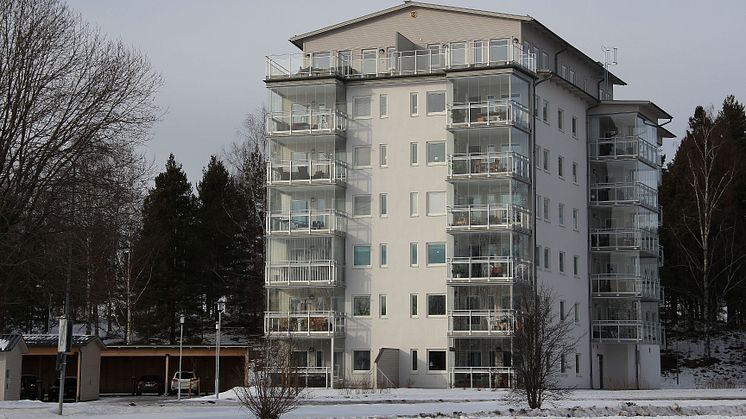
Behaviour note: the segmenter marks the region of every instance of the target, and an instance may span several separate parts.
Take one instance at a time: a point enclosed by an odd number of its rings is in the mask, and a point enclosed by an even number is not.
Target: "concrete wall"
[[[656,345],[640,344],[593,344],[594,388],[599,388],[600,376],[599,354],[603,356],[603,389],[654,389],[660,387],[660,347]]]
[[[399,373],[399,350],[390,348],[381,348],[376,364],[377,370],[377,378],[379,386],[390,386],[398,387],[399,383],[398,379]]]
[[[6,352],[0,352],[0,400],[18,400],[20,397],[22,356],[20,343],[12,351]]]

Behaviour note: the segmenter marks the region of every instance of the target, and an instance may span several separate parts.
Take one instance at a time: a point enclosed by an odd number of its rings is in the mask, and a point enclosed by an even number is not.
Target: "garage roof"
[[[9,352],[13,350],[19,342],[23,342],[23,336],[15,334],[5,334],[0,336],[0,352]]]
[[[40,346],[51,346],[56,347],[58,344],[58,336],[51,334],[33,334],[23,336],[26,343],[29,347]],[[86,346],[92,343],[98,344],[103,349],[106,347],[97,335],[73,335],[72,340],[72,346],[75,347]]]

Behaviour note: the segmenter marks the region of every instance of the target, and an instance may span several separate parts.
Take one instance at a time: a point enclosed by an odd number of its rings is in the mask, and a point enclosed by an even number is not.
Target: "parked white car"
[[[191,397],[193,391],[196,395],[200,395],[200,380],[193,371],[177,371],[174,375],[171,382],[171,387],[170,389],[172,394],[176,394],[181,388],[181,392],[188,391]]]

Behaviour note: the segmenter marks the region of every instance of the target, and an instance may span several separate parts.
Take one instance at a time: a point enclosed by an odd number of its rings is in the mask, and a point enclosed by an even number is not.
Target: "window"
[[[542,51],[541,56],[541,69],[549,69],[549,62],[548,55],[546,52]]]
[[[418,94],[413,92],[414,93],[410,93],[410,115],[413,116],[417,116],[418,114]]]
[[[384,118],[388,117],[388,106],[387,95],[383,94],[382,93],[379,97],[379,114],[380,118]]]
[[[411,363],[411,370],[414,372],[418,371],[418,353],[417,349],[411,349],[410,353]]]
[[[549,123],[549,103],[547,100],[543,100],[542,113],[542,119],[545,123]]]
[[[551,249],[545,246],[544,251],[544,258],[543,256],[544,262],[544,269],[548,271],[552,270],[551,269]]]
[[[560,320],[564,321],[566,319],[565,306],[565,301],[561,300],[560,299],[559,306],[560,316]]]
[[[410,217],[414,217],[418,216],[418,192],[410,192],[409,196],[410,208]]]
[[[567,72],[568,68],[566,65],[562,64],[561,67],[561,77],[566,80],[568,79],[568,77]]]
[[[566,363],[566,355],[563,353],[560,358],[560,372],[564,374],[566,371],[567,366]]]
[[[550,151],[547,149],[543,149],[543,169],[548,172],[550,169]]]
[[[535,95],[534,100],[534,116],[535,118],[539,118],[540,114],[540,111],[541,97],[537,95]]]
[[[486,61],[484,55],[484,41],[479,40],[481,41],[474,41],[473,45],[474,53],[474,63],[477,64],[485,63]]]
[[[564,226],[564,212],[565,206],[563,203],[559,203],[558,206],[558,221],[560,225],[560,226]]]
[[[576,82],[576,79],[575,72],[571,67],[569,70],[569,81],[573,84],[577,83]]]
[[[443,350],[428,350],[428,371],[446,371],[446,352]]]
[[[438,191],[434,192],[426,192],[426,212],[428,216],[433,216],[444,215],[446,212],[446,191]]]
[[[542,213],[543,204],[543,200],[541,195],[537,195],[536,206],[536,214],[537,220],[539,220],[543,218]]]
[[[371,264],[371,249],[369,245],[357,245],[353,247],[353,266],[358,267],[369,267]]]
[[[415,317],[419,316],[418,315],[418,295],[416,294],[410,294],[410,316]]]
[[[564,113],[562,109],[558,109],[557,116],[558,120],[557,122],[558,128],[560,131],[564,131],[564,127],[563,114]]]
[[[353,197],[353,216],[371,216],[371,195],[357,195]]]
[[[571,132],[573,137],[577,137],[577,117],[575,116],[573,116],[571,120]]]
[[[427,265],[438,265],[446,263],[446,257],[445,253],[446,249],[445,243],[442,242],[438,243],[427,243]]]
[[[580,305],[579,303],[575,303],[574,306],[574,319],[575,323],[579,323],[580,321]]]
[[[380,167],[387,167],[388,165],[388,148],[386,144],[380,144],[379,147],[379,163]]]
[[[445,91],[440,91],[436,92],[428,92],[426,98],[426,110],[427,114],[441,114],[445,113],[445,108],[446,96]]]
[[[574,276],[578,276],[579,274],[579,257],[580,256],[577,255],[573,256],[573,274]]]
[[[558,263],[560,273],[564,273],[565,271],[565,252],[560,251],[559,254],[559,265]]]
[[[371,167],[371,146],[364,146],[362,147],[355,147],[353,150],[353,165],[356,167]]]
[[[410,266],[414,267],[418,266],[418,244],[415,242],[411,242],[410,245]]]
[[[579,183],[578,182],[578,163],[574,162],[572,164],[572,179],[575,184]]]
[[[371,117],[371,96],[365,96],[363,97],[353,97],[353,119],[366,119]]]
[[[578,230],[578,225],[579,211],[577,208],[573,208],[572,214],[573,224],[573,228],[574,230]]]
[[[353,297],[353,316],[370,316],[370,295],[358,295]]]
[[[544,217],[545,221],[550,221],[550,199],[545,197],[544,200],[543,207]]]
[[[379,215],[382,217],[387,217],[388,215],[387,194],[388,193],[380,193],[379,196]]]
[[[446,296],[443,294],[438,294],[434,295],[427,295],[427,316],[444,316],[446,313]]]
[[[580,355],[581,354],[577,353],[575,355],[575,373],[579,375],[580,373]]]
[[[387,244],[385,243],[381,243],[379,247],[379,251],[380,265],[382,267],[386,267],[388,266],[387,253]]]
[[[436,142],[429,142],[426,144],[427,160],[427,164],[445,164],[446,146],[444,141],[440,141]]]
[[[370,350],[363,350],[359,351],[353,351],[353,369],[356,371],[370,371]]]
[[[564,178],[564,157],[562,156],[558,156],[558,175],[560,178]]]
[[[379,295],[379,316],[383,318],[387,317],[387,295]]]
[[[410,163],[413,167],[414,166],[418,165],[418,144],[415,142],[411,142],[410,145]]]
[[[536,257],[536,263],[538,268],[541,268],[542,266],[541,260],[542,252],[542,248],[541,246],[537,246],[535,251]]]

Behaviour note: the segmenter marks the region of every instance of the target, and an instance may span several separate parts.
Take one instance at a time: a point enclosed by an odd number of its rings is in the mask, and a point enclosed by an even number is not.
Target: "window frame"
[[[447,99],[445,90],[439,90],[435,91],[426,91],[426,116],[441,115],[445,115],[446,111]],[[430,112],[430,107],[429,96],[438,94],[443,94],[443,111],[438,111]]]
[[[416,293],[410,293],[409,296],[410,296],[409,301],[409,310],[410,318],[417,318],[419,317],[419,313],[418,294]]]
[[[409,94],[410,99],[409,103],[410,117],[415,117],[419,116],[418,92],[410,92],[410,96]]]
[[[565,204],[563,203],[558,203],[558,223],[561,227],[565,227],[565,219],[564,215],[565,211]]]
[[[410,166],[419,166],[419,155],[418,157],[419,151],[418,142],[411,141],[410,144],[409,150],[410,154]]]
[[[352,368],[352,372],[355,373],[368,373],[371,369],[371,351],[368,349],[356,349],[358,350],[353,350]],[[356,361],[356,357],[357,353],[367,353],[368,355],[368,361],[367,359],[368,368],[366,369],[356,369],[357,365]]]
[[[447,351],[444,349],[427,349],[427,370],[428,374],[443,374],[447,372]],[[433,369],[431,367],[431,357],[430,359],[432,353],[443,353],[443,362],[444,360],[443,368]]]
[[[572,179],[573,183],[577,185],[578,183],[578,163],[576,162],[572,162]]]
[[[352,99],[352,120],[367,120],[372,119],[372,100],[371,95],[365,95],[363,96],[354,96]],[[369,111],[367,116],[358,116],[355,112],[357,108],[357,101],[361,99],[367,99],[369,103]]]
[[[382,192],[380,193],[379,194],[379,217],[383,218],[387,218],[389,216],[388,205],[388,193]]]
[[[544,221],[547,222],[551,223],[551,202],[550,198],[546,197],[544,197],[544,201],[543,206],[544,206],[543,210],[544,214]]]
[[[580,257],[579,255],[573,255],[573,276],[575,277],[579,277],[579,273]]]
[[[383,168],[387,168],[389,166],[388,161],[388,144],[379,144],[379,167]]]
[[[550,124],[549,115],[549,101],[545,99],[543,99],[542,106],[542,121],[547,124]]]
[[[430,317],[441,318],[447,316],[447,301],[446,294],[439,293],[435,293],[429,294],[429,292],[426,296],[426,317]],[[443,314],[431,314],[430,309],[431,309],[430,302],[431,297],[443,297]]]
[[[371,245],[367,244],[358,244],[353,246],[353,269],[366,269],[372,267],[372,249]],[[356,248],[364,248],[367,247],[368,249],[368,265],[360,265],[356,264]]]
[[[419,368],[418,348],[410,348],[410,373],[413,374],[418,374],[419,372]]]
[[[372,312],[371,305],[370,294],[358,294],[352,296],[352,317],[365,318],[370,318]],[[357,307],[356,302],[359,299],[363,299],[367,298],[368,303],[368,307],[367,314],[356,314]]]
[[[419,217],[419,191],[409,191],[409,217]]]
[[[558,168],[557,166],[558,172],[558,177],[563,180],[565,179],[564,170],[564,156],[560,155],[558,155]]]
[[[551,248],[545,246],[544,249],[544,253],[543,257],[544,261],[544,270],[548,272],[551,272]]]
[[[363,169],[372,167],[372,147],[368,145],[364,145],[362,146],[357,146],[353,147],[353,169]],[[363,149],[368,149],[368,164],[364,165],[358,164],[359,150]]]
[[[565,266],[566,252],[562,251],[559,251],[558,256],[558,270],[560,274],[565,274]]]
[[[571,134],[573,138],[577,139],[578,137],[578,120],[577,116],[573,115],[571,119]]]
[[[430,216],[432,217],[439,216],[443,216],[447,214],[447,191],[426,191],[426,216]],[[434,194],[442,194],[444,197],[444,204],[442,208],[438,210],[440,212],[431,212],[430,197]]]
[[[573,222],[573,230],[575,231],[579,231],[579,209],[577,208],[573,208],[572,214]]]
[[[388,318],[387,307],[387,294],[379,294],[379,311],[379,318]]]
[[[352,209],[352,218],[372,218],[372,199],[371,194],[360,194],[358,195],[353,195],[352,204],[353,208]],[[368,214],[358,214],[356,210],[357,206],[356,203],[359,198],[363,198],[367,197],[369,201],[369,208],[370,210]]]
[[[412,267],[418,267],[419,265],[419,261],[418,242],[410,242],[409,245],[409,266]]]
[[[430,141],[426,141],[426,166],[444,166],[447,162],[447,157],[446,140],[432,140]],[[442,161],[430,161],[430,146],[436,144],[443,144],[443,157]]]
[[[551,154],[550,150],[546,148],[542,148],[542,164],[543,164],[542,168],[546,173],[550,173],[551,165]]]
[[[379,267],[383,268],[387,268],[389,266],[388,263],[388,243],[380,243],[379,246]]]
[[[447,262],[446,247],[447,249],[446,242],[426,242],[426,266],[430,267],[434,267],[445,266]],[[430,262],[430,249],[431,245],[443,245],[443,262]]]
[[[388,110],[388,95],[386,94],[379,94],[379,117],[380,119],[384,119],[389,117]]]
[[[562,132],[565,132],[564,121],[564,111],[562,108],[558,108],[557,113],[557,120],[558,118],[557,124],[558,130]]]

